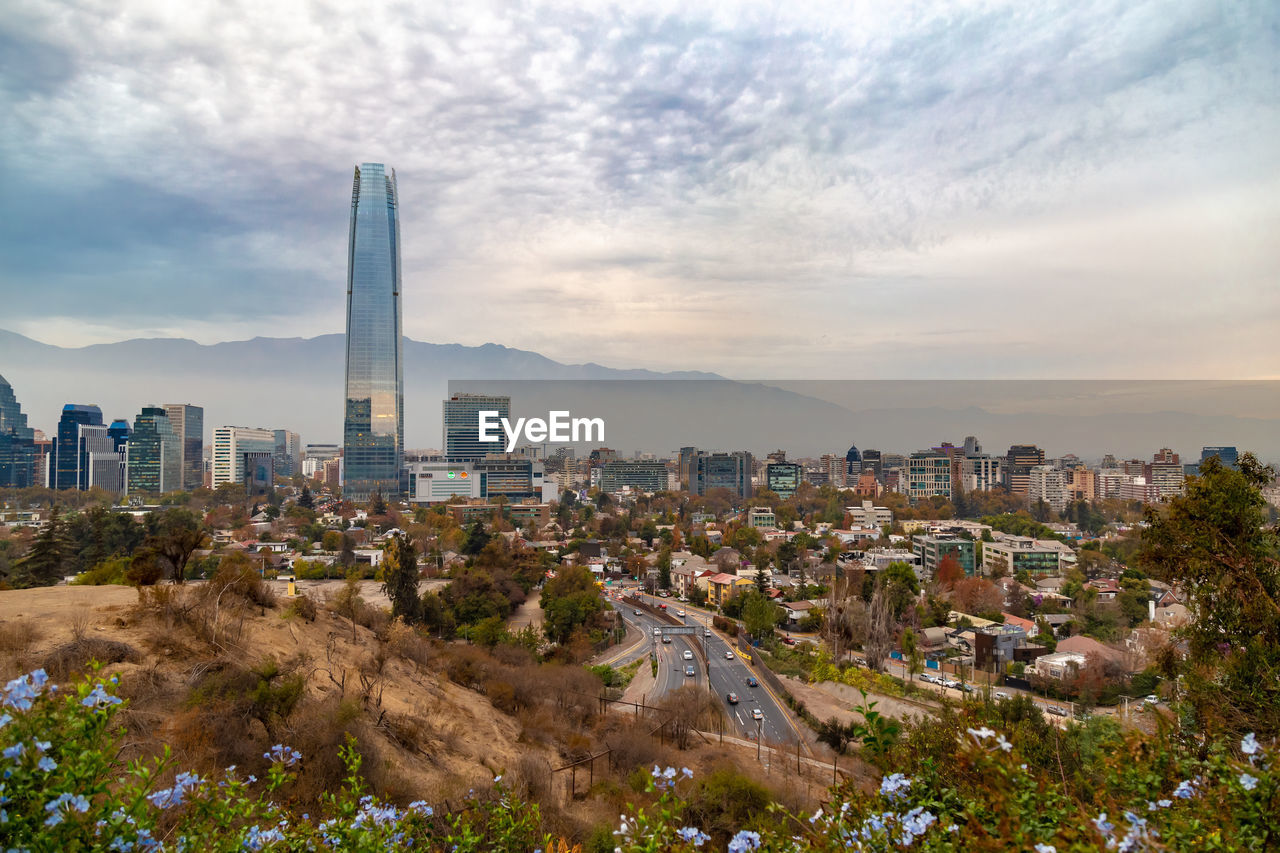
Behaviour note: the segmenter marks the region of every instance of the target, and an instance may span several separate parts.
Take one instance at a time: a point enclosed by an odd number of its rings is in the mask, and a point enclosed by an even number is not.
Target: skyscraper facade
[[[131,495],[155,495],[182,489],[181,452],[181,441],[170,423],[166,410],[158,406],[145,406],[135,420],[128,442],[128,455],[126,491]]]
[[[347,297],[347,339],[344,432],[344,498],[365,502],[377,491],[387,497],[399,497],[403,449],[403,397],[400,234],[395,170],[388,175],[382,163],[363,163],[355,170],[351,208]]]
[[[267,488],[271,485],[274,468],[274,457],[276,442],[275,431],[266,429],[231,426],[224,426],[213,429],[212,487],[216,488],[224,484],[233,483],[249,486],[265,481]]]
[[[500,442],[480,442],[479,437],[479,413],[484,410],[497,412],[497,418],[510,418],[510,397],[460,393],[453,394],[443,402],[443,453],[448,459],[469,460],[479,460],[491,453],[501,453],[505,448],[505,435]],[[498,426],[489,432],[502,436],[502,428]]]
[[[202,487],[203,481],[203,407],[187,404],[164,404],[171,425],[181,442],[181,451],[182,489],[191,490]]]
[[[30,427],[11,387],[4,378],[0,375],[0,488],[25,488],[35,484],[36,453],[34,443],[34,430]]]
[[[102,412],[97,405],[69,404],[64,406],[58,426],[52,487],[59,490],[88,488],[88,452],[82,427],[103,425]]]

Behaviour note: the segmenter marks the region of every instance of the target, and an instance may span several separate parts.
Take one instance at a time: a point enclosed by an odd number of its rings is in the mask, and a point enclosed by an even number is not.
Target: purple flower
[[[761,839],[759,833],[753,831],[743,830],[735,835],[728,844],[727,853],[745,853],[756,850],[760,847]]]
[[[1256,787],[1258,780],[1254,777],[1247,773],[1242,773],[1238,780],[1243,788],[1247,791],[1252,791]]]
[[[883,779],[880,788],[880,793],[891,802],[895,802],[906,797],[906,793],[911,784],[911,780],[900,773],[895,773]]]
[[[706,841],[710,840],[710,836],[698,829],[693,827],[685,827],[678,830],[676,834],[684,841],[693,843],[695,847],[701,847]]]
[[[1194,783],[1190,780],[1185,780],[1177,786],[1172,796],[1182,799],[1190,799],[1194,794]]]
[[[1246,755],[1253,756],[1259,751],[1260,747],[1258,742],[1254,733],[1250,731],[1242,740],[1240,746],[1242,752]]]

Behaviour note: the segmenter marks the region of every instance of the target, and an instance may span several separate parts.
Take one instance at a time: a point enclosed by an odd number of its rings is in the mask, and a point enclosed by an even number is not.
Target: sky
[[[433,343],[502,343],[565,361],[763,378],[1280,378],[1280,5],[1273,2],[867,3],[469,3],[135,2],[131,0],[9,1],[0,27],[0,327],[61,347],[163,335],[210,343],[261,336],[309,336],[344,331],[348,222],[353,166],[380,161],[397,170],[402,213],[404,334]]]

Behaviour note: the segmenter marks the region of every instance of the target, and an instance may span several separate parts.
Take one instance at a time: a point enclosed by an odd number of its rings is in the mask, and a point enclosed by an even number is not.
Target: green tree
[[[590,623],[604,607],[593,574],[584,566],[571,566],[561,570],[544,585],[540,600],[544,615],[544,631],[549,639],[562,645],[567,642],[575,630]]]
[[[181,584],[185,577],[187,564],[194,553],[204,545],[206,537],[202,522],[191,511],[184,509],[168,509],[155,518],[150,536],[146,543],[171,567],[173,582]]]
[[[30,552],[15,566],[17,586],[47,586],[56,584],[62,580],[66,572],[69,557],[60,507],[55,504],[50,510],[49,518],[33,540]]]
[[[920,671],[921,665],[921,655],[918,645],[916,632],[909,627],[904,630],[901,643],[902,650],[908,666],[909,681],[914,681],[914,675]]]
[[[490,535],[486,530],[483,521],[475,520],[469,528],[462,549],[463,553],[471,556],[478,555],[490,541]]]
[[[387,504],[380,490],[377,490],[373,495],[369,505],[369,514],[375,516],[381,516],[387,514]]]
[[[1274,528],[1263,527],[1268,517],[1261,488],[1274,480],[1275,472],[1247,452],[1240,457],[1237,471],[1212,458],[1203,463],[1199,476],[1187,479],[1186,494],[1149,511],[1137,562],[1156,578],[1183,584],[1194,619],[1180,631],[1189,643],[1184,684],[1200,725],[1208,730],[1255,731],[1260,739],[1280,736],[1280,536]]]
[[[307,509],[313,509],[315,504],[314,498],[310,490],[308,485],[304,484],[298,499],[298,504]]]
[[[661,589],[670,589],[672,584],[671,577],[671,549],[665,546],[659,553],[656,559],[656,567],[658,570],[658,584]]]
[[[416,549],[407,537],[397,534],[388,542],[382,568],[384,582],[382,589],[392,603],[392,618],[402,618],[407,624],[416,624],[422,620],[422,602],[418,592],[419,574]]]
[[[762,640],[771,635],[782,609],[755,590],[751,590],[746,593],[742,603],[742,619],[747,632],[758,640]]]

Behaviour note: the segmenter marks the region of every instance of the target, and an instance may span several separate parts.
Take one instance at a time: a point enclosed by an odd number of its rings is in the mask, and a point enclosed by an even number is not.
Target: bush
[[[126,557],[115,557],[103,561],[76,577],[72,583],[76,585],[134,585],[128,576],[133,561]]]
[[[291,601],[287,611],[287,615],[300,617],[308,622],[313,622],[316,618],[318,613],[316,604],[313,599],[304,594],[300,594]]]

